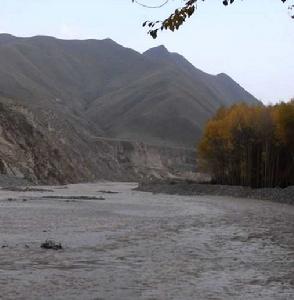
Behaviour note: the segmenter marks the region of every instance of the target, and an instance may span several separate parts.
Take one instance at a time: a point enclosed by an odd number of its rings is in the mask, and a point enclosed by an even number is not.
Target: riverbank
[[[141,191],[156,193],[161,193],[175,195],[185,195],[189,196],[198,195],[225,196],[235,197],[240,198],[248,198],[262,200],[267,200],[281,203],[294,204],[294,185],[283,189],[281,188],[271,188],[253,189],[248,187],[236,186],[219,185],[209,184],[203,184],[191,182],[183,181],[160,181],[156,182],[141,182],[136,190]]]

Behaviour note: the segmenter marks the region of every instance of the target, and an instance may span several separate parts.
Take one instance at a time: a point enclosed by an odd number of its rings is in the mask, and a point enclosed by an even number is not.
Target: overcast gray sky
[[[180,53],[193,63],[196,67],[213,74],[224,72],[231,76],[250,92],[266,103],[289,99],[294,96],[294,57],[293,53],[294,39],[294,20],[290,18],[287,6],[294,1],[288,0],[288,4],[284,4],[279,0],[235,0],[235,4],[224,8],[220,0],[207,0],[203,3],[199,2],[198,11],[194,16],[179,32],[173,33],[163,32],[155,42],[146,34],[146,30],[140,26],[146,20],[164,19],[168,13],[181,4],[182,0],[173,0],[165,7],[161,9],[147,9],[131,3],[131,0],[0,0],[0,32],[10,33],[18,36],[49,35],[67,39],[84,39],[89,38],[102,39],[108,37],[123,45],[141,52],[151,47],[163,44],[171,51]],[[142,3],[159,4],[163,0],[141,0]]]

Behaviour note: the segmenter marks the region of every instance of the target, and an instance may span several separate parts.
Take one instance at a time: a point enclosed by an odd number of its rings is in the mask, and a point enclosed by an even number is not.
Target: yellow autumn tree
[[[221,184],[240,185],[255,187],[268,187],[279,186],[283,187],[294,183],[294,101],[287,103],[283,103],[273,106],[249,106],[245,104],[241,104],[235,105],[229,108],[221,108],[211,120],[209,120],[205,128],[203,136],[198,147],[198,154],[200,161],[200,166],[211,174],[214,181]]]

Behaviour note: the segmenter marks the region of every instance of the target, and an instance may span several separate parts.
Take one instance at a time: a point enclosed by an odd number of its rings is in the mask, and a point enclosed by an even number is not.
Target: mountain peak
[[[216,77],[227,79],[231,79],[231,77],[225,73],[220,73],[216,75],[218,76]]]
[[[6,43],[16,39],[16,37],[12,35],[4,33],[0,33],[0,43]]]
[[[155,47],[151,48],[142,54],[148,56],[155,58],[164,58],[169,57],[170,53],[167,48],[163,45],[162,45]]]
[[[12,35],[7,33],[0,33],[0,38],[14,38],[16,37]]]

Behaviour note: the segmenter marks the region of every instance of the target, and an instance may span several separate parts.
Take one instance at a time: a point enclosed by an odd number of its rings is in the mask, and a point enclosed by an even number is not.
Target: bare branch
[[[166,0],[161,4],[156,6],[152,6],[139,2],[141,1],[135,0],[133,0],[131,1],[137,4],[146,8],[153,8],[151,9],[156,8],[160,8],[166,5],[169,1],[170,0]]]

